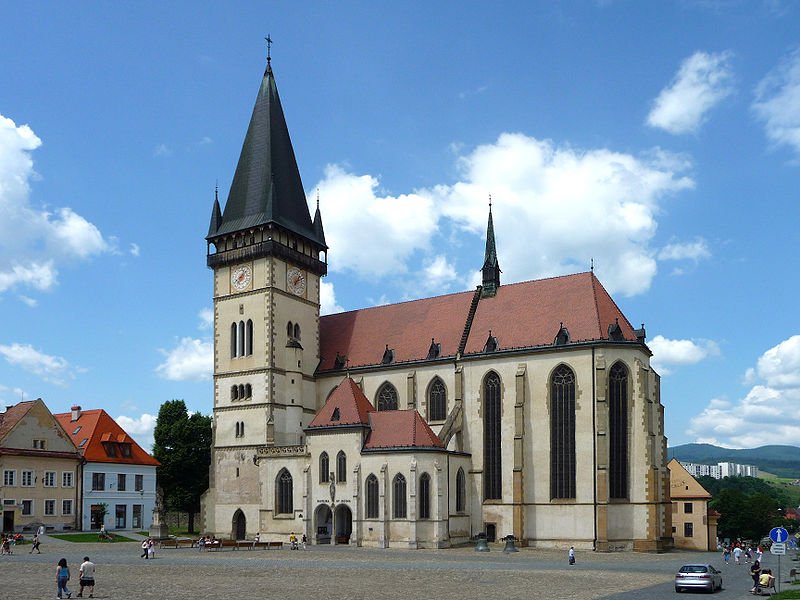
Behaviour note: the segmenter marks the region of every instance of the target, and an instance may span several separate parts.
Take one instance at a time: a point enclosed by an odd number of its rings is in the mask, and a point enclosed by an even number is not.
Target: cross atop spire
[[[268,68],[271,64],[271,46],[273,42],[271,38],[270,34],[269,34],[264,38],[267,44],[267,58]]]

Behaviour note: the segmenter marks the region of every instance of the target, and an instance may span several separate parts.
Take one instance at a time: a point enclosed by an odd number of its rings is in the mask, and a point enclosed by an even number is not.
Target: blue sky
[[[735,447],[798,442],[800,427],[800,330],[797,314],[800,136],[800,6],[780,1],[561,2],[557,3],[385,2],[293,3],[114,3],[0,2],[5,16],[0,56],[0,404],[41,397],[55,413],[74,405],[105,409],[148,446],[159,405],[183,397],[191,409],[211,413],[211,272],[205,268],[205,241],[216,182],[225,200],[265,63],[265,35],[273,36],[273,66],[309,202],[319,195],[330,251],[323,306],[327,312],[469,289],[476,284],[482,257],[488,194],[492,194],[500,263],[505,283],[587,270],[593,257],[597,274],[634,325],[644,322],[661,380],[670,445],[703,440]]]

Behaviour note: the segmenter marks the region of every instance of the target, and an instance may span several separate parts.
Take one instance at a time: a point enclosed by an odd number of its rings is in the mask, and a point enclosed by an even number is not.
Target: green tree
[[[194,513],[200,510],[200,497],[208,487],[211,450],[211,417],[197,413],[189,414],[184,401],[175,399],[164,403],[160,408],[154,432],[153,455],[162,464],[158,469],[158,479],[164,495],[164,509],[189,513],[188,530],[194,533]]]

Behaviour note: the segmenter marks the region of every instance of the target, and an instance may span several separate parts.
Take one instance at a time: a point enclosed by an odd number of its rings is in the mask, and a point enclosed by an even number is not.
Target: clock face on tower
[[[301,297],[304,293],[306,288],[306,278],[303,272],[296,268],[292,268],[287,271],[287,287],[290,292]]]
[[[231,274],[231,284],[236,290],[241,291],[245,289],[249,284],[252,278],[252,272],[249,266],[241,266],[234,269]]]

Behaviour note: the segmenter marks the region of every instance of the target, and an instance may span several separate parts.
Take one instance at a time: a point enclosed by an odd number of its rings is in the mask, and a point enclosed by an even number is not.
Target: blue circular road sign
[[[785,543],[789,536],[788,532],[785,528],[781,527],[773,527],[770,532],[770,538],[773,542],[780,543]]]

